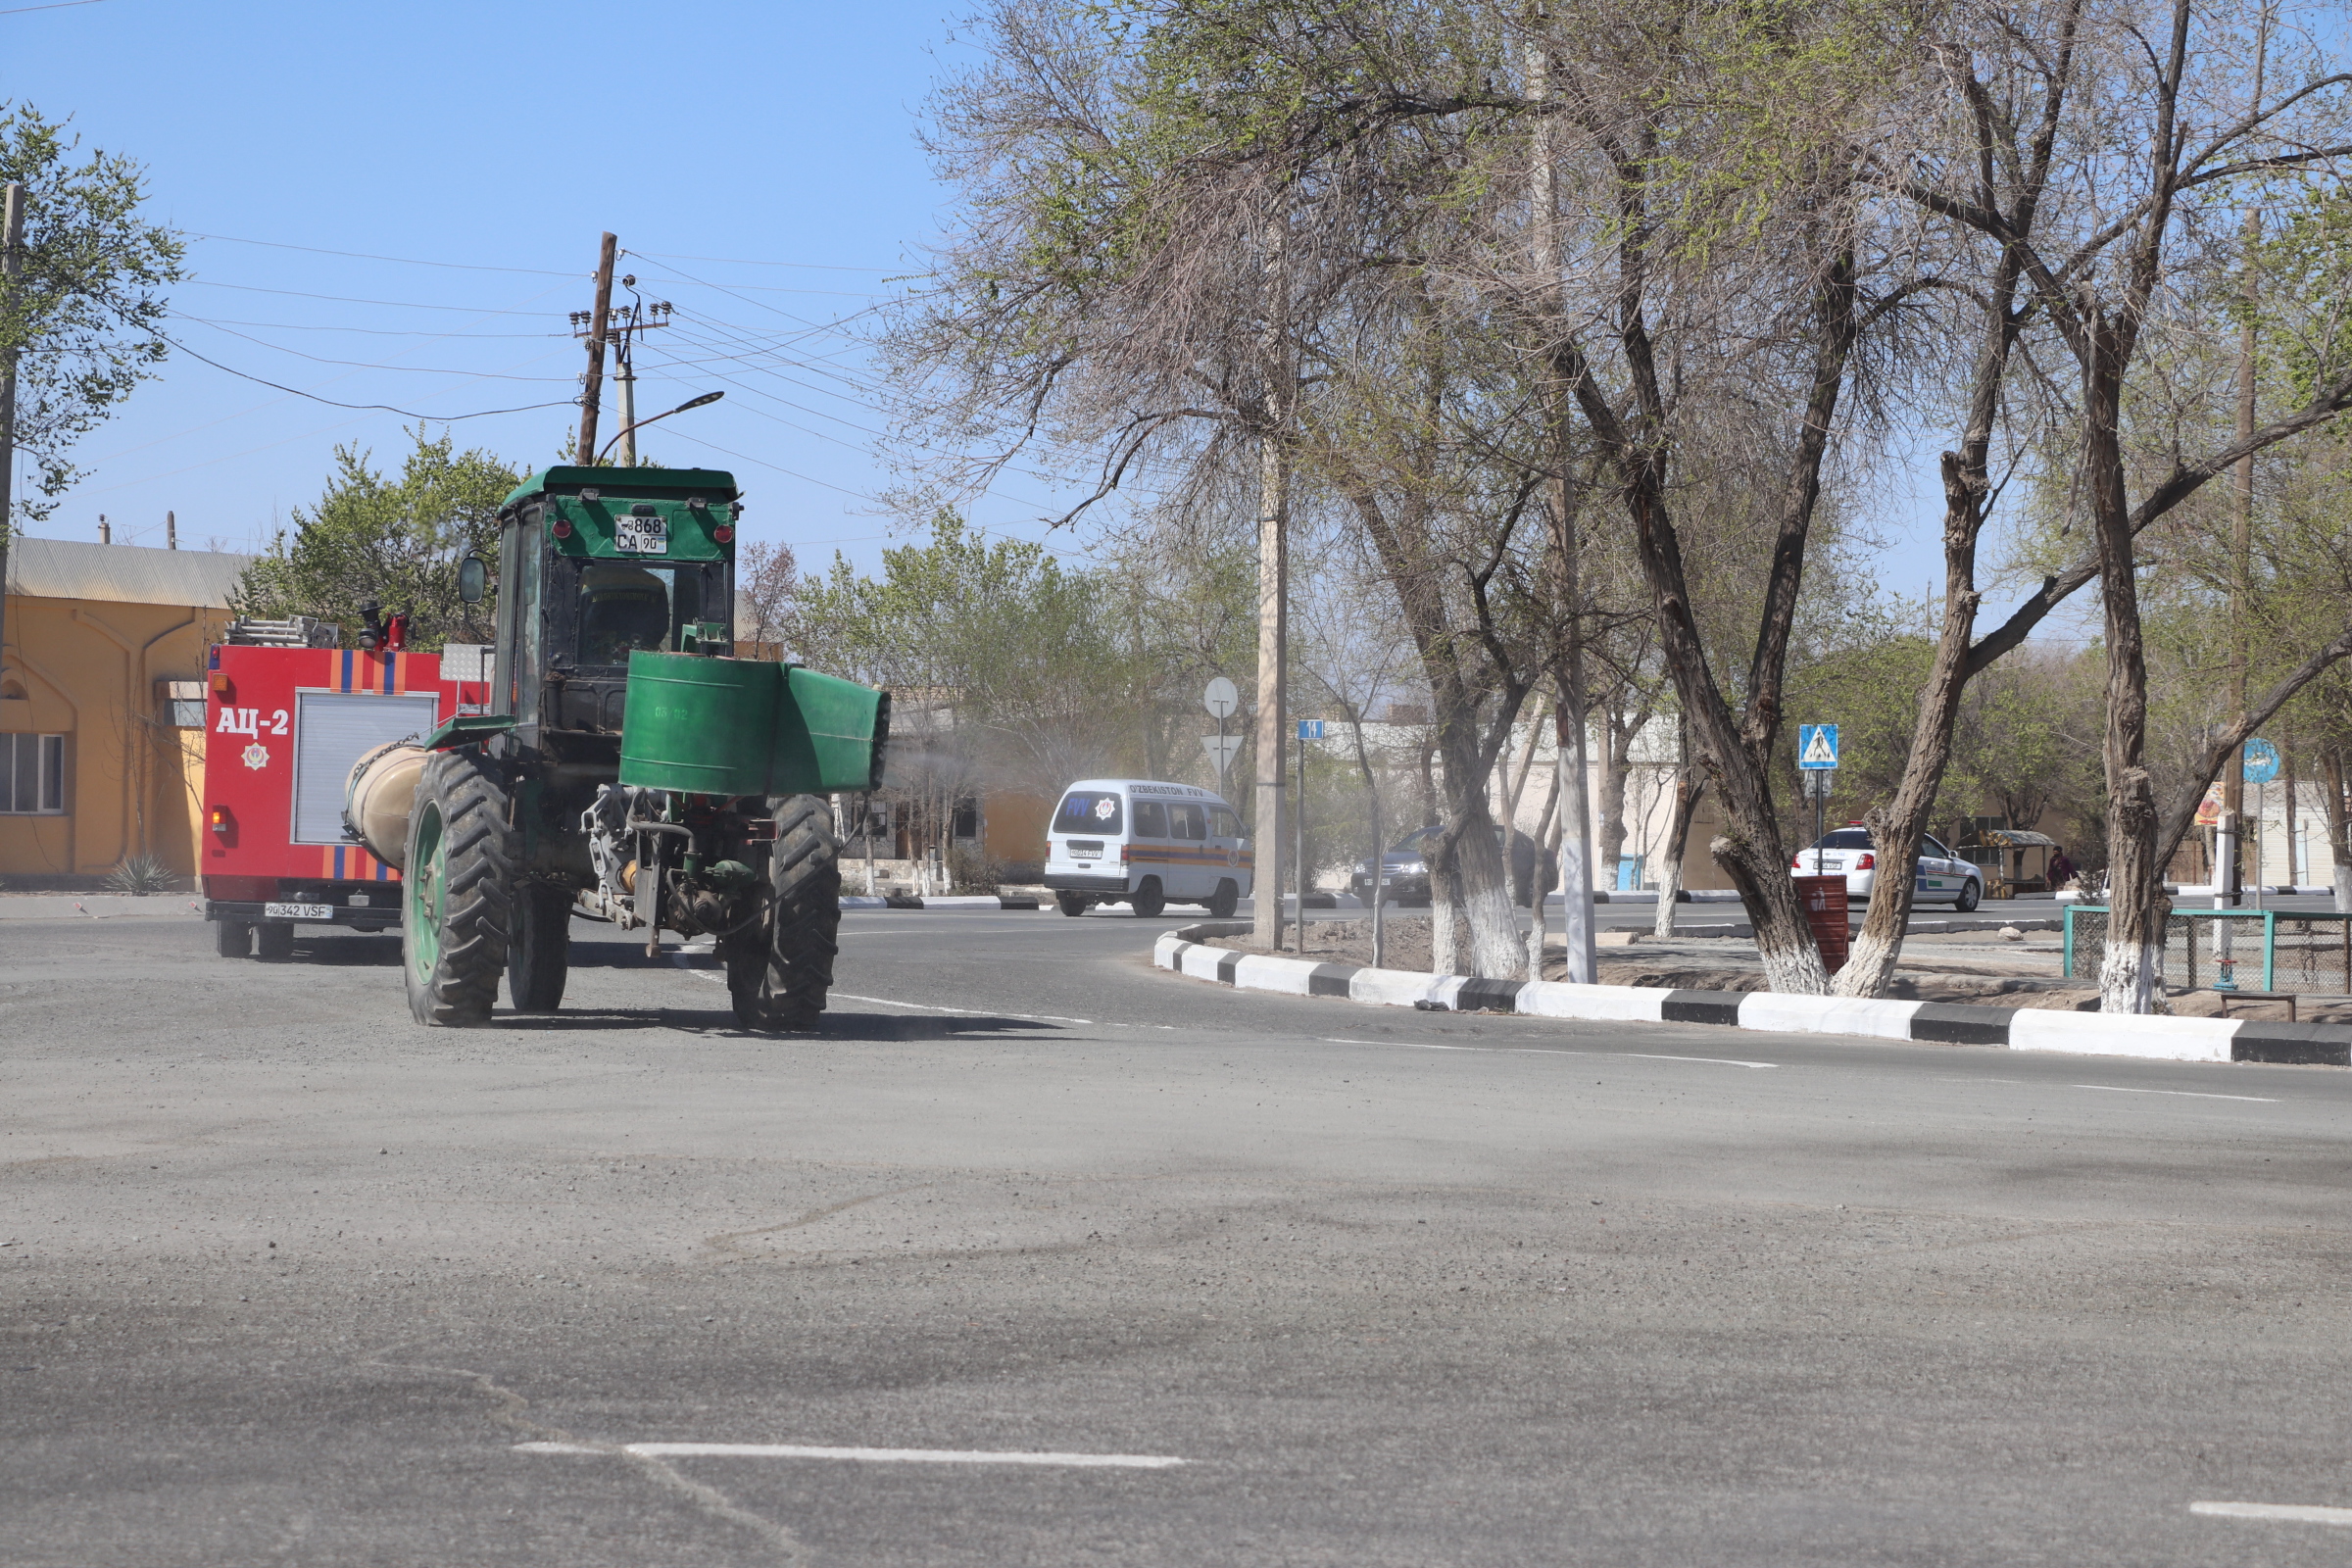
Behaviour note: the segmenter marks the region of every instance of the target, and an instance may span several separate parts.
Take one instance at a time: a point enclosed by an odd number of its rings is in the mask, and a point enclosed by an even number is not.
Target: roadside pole
[[[586,323],[589,348],[580,419],[577,464],[587,467],[597,462],[597,430],[616,248],[616,236],[609,231],[602,234],[593,309]]]
[[[0,652],[6,648],[5,619],[8,550],[12,524],[14,434],[18,353],[12,347],[0,360]],[[19,181],[6,184],[4,218],[0,218],[0,292],[7,293],[11,305],[22,269],[24,191]]]
[[[1321,740],[1324,732],[1324,720],[1298,720],[1297,791],[1294,811],[1295,841],[1295,870],[1297,889],[1297,930],[1299,952],[1305,952],[1304,927],[1309,876],[1305,847],[1305,811],[1307,748],[1309,740]]]
[[[1825,854],[1822,841],[1825,836],[1825,810],[1839,758],[1839,726],[1836,724],[1799,724],[1797,759],[1803,794],[1813,805],[1815,875],[1824,875]]]

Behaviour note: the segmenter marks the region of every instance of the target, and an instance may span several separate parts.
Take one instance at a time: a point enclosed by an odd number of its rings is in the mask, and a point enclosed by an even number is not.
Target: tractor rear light
[[[735,531],[732,525],[726,524],[720,524],[712,528],[711,534],[714,541],[723,544],[731,543],[735,536]]]
[[[573,536],[573,524],[567,519],[560,517],[551,524],[551,532],[556,539],[567,539]]]
[[[208,825],[213,833],[225,837],[233,830],[233,819],[227,808],[220,806],[213,806],[208,814]]]
[[[1860,870],[1869,870],[1875,868],[1875,855],[1867,852],[1860,855],[1853,863],[1853,869]]]

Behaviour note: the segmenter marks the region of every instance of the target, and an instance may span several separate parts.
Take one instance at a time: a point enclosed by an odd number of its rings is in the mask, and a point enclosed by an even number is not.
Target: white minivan
[[[1155,917],[1167,903],[1199,904],[1218,918],[1229,917],[1251,889],[1252,854],[1237,812],[1216,794],[1197,786],[1152,780],[1092,779],[1075,782],[1066,790],[1050,821],[1044,881],[1063,914],[1075,917],[1097,903],[1128,903],[1139,917]]]

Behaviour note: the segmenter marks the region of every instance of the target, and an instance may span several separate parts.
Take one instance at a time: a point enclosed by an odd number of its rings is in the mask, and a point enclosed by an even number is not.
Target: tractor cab
[[[732,475],[716,470],[557,466],[541,471],[512,493],[502,506],[494,711],[514,718],[513,745],[568,762],[617,764],[631,654],[724,652],[731,642],[735,531],[742,505]]]

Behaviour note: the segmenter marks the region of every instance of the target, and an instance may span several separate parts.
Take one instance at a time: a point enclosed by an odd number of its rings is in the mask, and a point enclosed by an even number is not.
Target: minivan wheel
[[[1164,909],[1164,897],[1160,881],[1154,876],[1146,879],[1131,897],[1130,903],[1136,916],[1149,919],[1158,917]]]
[[[1211,917],[1222,920],[1231,918],[1238,908],[1239,893],[1237,885],[1231,879],[1221,880],[1206,906],[1207,910]]]
[[[1060,891],[1055,894],[1056,906],[1063,915],[1071,917],[1083,916],[1089,906],[1089,902],[1083,895],[1068,891]]]

